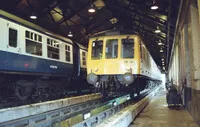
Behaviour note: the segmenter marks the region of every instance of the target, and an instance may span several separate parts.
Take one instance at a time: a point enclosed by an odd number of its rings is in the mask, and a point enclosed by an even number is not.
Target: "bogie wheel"
[[[15,94],[18,98],[19,100],[23,101],[27,100],[27,98],[31,96],[33,89],[32,91],[32,87],[28,86],[24,86],[16,85],[15,88]]]

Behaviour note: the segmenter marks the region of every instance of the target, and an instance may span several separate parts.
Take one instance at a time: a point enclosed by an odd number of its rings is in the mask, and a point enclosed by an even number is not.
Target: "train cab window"
[[[93,41],[92,44],[92,56],[91,57],[93,58],[90,58],[94,60],[98,59],[102,59],[103,45],[103,41],[101,40],[97,40],[99,41]]]
[[[118,56],[118,39],[108,39],[106,42],[106,58],[110,59],[111,58],[117,58]]]
[[[9,46],[13,47],[17,47],[17,30],[10,28],[9,29]]]
[[[122,39],[122,44],[121,51],[122,49],[121,56],[123,58],[134,58],[134,39]]]

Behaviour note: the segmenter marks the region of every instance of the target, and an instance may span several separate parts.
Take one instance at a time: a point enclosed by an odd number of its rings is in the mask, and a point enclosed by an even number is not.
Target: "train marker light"
[[[97,66],[94,70],[96,73],[98,70]]]

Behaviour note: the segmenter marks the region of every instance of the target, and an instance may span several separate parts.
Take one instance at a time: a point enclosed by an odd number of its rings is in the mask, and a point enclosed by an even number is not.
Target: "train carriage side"
[[[32,29],[25,26],[19,24],[19,23],[8,20],[1,17],[0,19],[0,23],[2,28],[0,31],[2,36],[2,40],[1,51],[5,52],[1,53],[4,59],[5,59],[4,62],[2,70],[5,69],[5,70],[11,72],[9,73],[15,72],[28,73],[26,74],[36,73],[39,75],[64,76],[63,75],[67,76],[72,74],[73,67],[72,66],[73,62],[72,53],[73,52],[71,39],[67,42],[69,43],[64,42],[61,40],[53,36],[50,36]],[[69,71],[64,71],[65,69],[69,69]],[[4,56],[3,53],[7,53]]]
[[[148,83],[152,84],[150,86],[154,85],[155,84],[159,84],[161,81],[161,73],[152,57],[151,58],[151,54],[148,51],[148,50],[145,45],[144,45],[142,41],[140,41],[140,58],[141,56],[140,63],[140,76],[145,79],[143,80],[147,83]]]
[[[1,84],[8,84],[4,82],[8,80],[13,84],[20,87],[15,87],[15,91],[17,95],[21,100],[26,100],[31,92],[32,87],[44,86],[48,87],[49,84],[54,84],[54,85],[62,83],[58,81],[63,78],[64,80],[71,77],[74,69],[73,64],[73,42],[69,39],[60,36],[49,32],[38,26],[1,10],[0,11],[0,20],[1,28],[0,32],[1,40],[0,52],[1,60],[0,68],[1,76],[1,81],[0,79]],[[28,89],[28,91],[23,91],[20,96],[19,91],[23,90],[22,86]],[[49,82],[48,79],[54,80],[53,82]],[[25,93],[23,98],[23,93]]]

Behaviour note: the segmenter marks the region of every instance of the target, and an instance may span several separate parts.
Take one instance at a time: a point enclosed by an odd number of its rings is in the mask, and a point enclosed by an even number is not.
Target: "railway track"
[[[68,126],[82,127],[85,126],[92,126],[97,125],[104,120],[123,109],[124,108],[129,105],[136,103],[149,93],[149,91],[143,91],[140,96],[134,99],[135,100],[130,100],[130,96],[129,94],[125,95],[115,95],[111,97],[105,98],[101,98],[100,95],[90,94],[92,95],[86,95],[82,96],[63,99],[35,104],[34,104],[23,106],[5,109],[0,109],[0,113],[3,119],[0,120],[0,127],[7,127],[30,126],[53,126],[60,127],[61,125]],[[12,114],[13,116],[14,114],[13,118],[6,119]],[[21,114],[20,112],[26,112],[25,114]],[[85,98],[89,98],[90,99],[85,99]]]
[[[15,95],[12,95],[8,96],[8,95],[5,97],[0,97],[0,109],[7,108],[15,107],[20,106],[31,104],[40,103],[42,102],[56,100],[61,99],[69,97],[84,95],[88,94],[92,94],[93,92],[89,90],[83,90],[80,92],[78,92],[74,90],[75,91],[70,91],[63,93],[59,93],[56,95],[60,94],[59,98],[58,96],[57,96],[53,98],[48,98],[48,96],[49,95],[45,94],[40,95],[40,96],[35,94],[31,96],[28,100],[22,101],[18,99],[17,98]]]
[[[113,104],[111,103],[116,102],[120,103],[119,100],[126,100],[127,96],[127,95],[120,96],[120,95],[112,97],[105,98],[101,98],[99,94],[92,94],[90,95],[86,95],[82,96],[63,99],[58,100],[54,101],[45,102],[37,104],[34,104],[23,106],[11,108],[3,109],[0,110],[1,117],[4,118],[0,120],[0,126],[8,127],[29,126],[51,126],[56,124],[59,122],[81,113],[86,112],[101,106]],[[11,118],[9,116],[12,114]]]
[[[65,126],[82,127],[97,127],[95,126],[104,127],[114,127],[118,126],[119,127],[123,126],[125,127],[127,123],[126,124],[127,120],[129,122],[132,117],[129,116],[127,119],[124,117],[127,117],[123,111],[122,110],[128,108],[133,105],[134,106],[130,108],[133,108],[132,114],[135,114],[134,118],[143,108],[144,108],[149,101],[155,94],[158,90],[160,88],[155,88],[152,93],[151,90],[148,90],[142,91],[141,95],[137,97],[132,100],[128,100],[118,105],[116,105],[101,112],[81,122],[74,125],[63,125]],[[111,119],[109,122],[108,119],[112,116],[115,118],[111,118]],[[115,116],[113,116],[113,115],[117,113],[119,113]],[[124,120],[123,123],[120,121]],[[119,115],[123,115],[122,117]],[[120,117],[120,119],[118,118],[116,117]],[[132,122],[133,118],[131,121]],[[122,113],[120,112],[122,111]],[[116,124],[113,124],[114,123]]]

